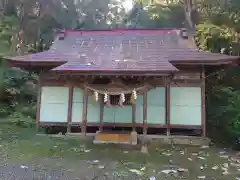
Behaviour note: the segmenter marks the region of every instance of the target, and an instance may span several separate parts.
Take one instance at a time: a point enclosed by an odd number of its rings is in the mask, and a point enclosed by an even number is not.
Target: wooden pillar
[[[83,107],[82,118],[82,122],[81,131],[83,135],[86,135],[86,130],[87,120],[87,116],[88,100],[88,90],[85,86],[84,88],[83,103]]]
[[[100,97],[100,125],[99,130],[100,132],[103,131],[103,123],[104,109],[104,97],[102,94]]]
[[[71,132],[71,128],[72,116],[72,111],[73,97],[73,86],[71,86],[73,85],[69,86],[69,90],[68,95],[69,96],[68,103],[68,109],[67,124],[67,131],[68,133]]]
[[[201,101],[202,99],[201,106],[201,113],[202,119],[201,117],[202,123],[202,136],[204,136],[205,138],[206,134],[206,101],[205,97],[206,99],[205,94],[205,70],[203,65],[202,67],[202,72],[201,77],[202,81],[201,90]]]
[[[132,131],[136,131],[136,101],[133,105],[132,103],[132,125],[133,123]]]
[[[42,90],[41,79],[41,75],[39,75],[38,84],[38,91],[37,100],[37,104],[36,119],[36,131],[39,132],[40,128],[40,115],[41,101]]]
[[[147,92],[145,92],[143,96],[143,132],[144,138],[146,136],[147,132]]]
[[[170,83],[168,82],[166,86],[166,94],[165,92],[166,96],[166,123],[165,121],[167,128],[167,136],[171,135],[170,134]]]

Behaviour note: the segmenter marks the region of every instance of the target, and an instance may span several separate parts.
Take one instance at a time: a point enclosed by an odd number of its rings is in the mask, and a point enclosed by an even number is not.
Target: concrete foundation
[[[137,134],[136,132],[126,133],[114,133],[100,132],[98,131],[95,136],[95,138],[93,142],[95,144],[122,144],[137,145]]]
[[[147,135],[145,138],[147,142],[151,144],[151,142],[156,141],[159,143],[167,144],[190,145],[196,146],[209,145],[211,141],[209,138],[205,137],[187,136],[172,136],[154,135]],[[143,139],[143,135],[138,135],[138,139],[141,140]]]
[[[92,141],[96,144],[100,144],[104,143],[109,144],[125,144],[136,145],[143,140],[143,135],[137,134],[137,133],[133,131],[133,132],[123,135],[125,134],[107,134],[103,136],[106,136],[102,139],[96,139],[97,135],[101,132],[93,133],[87,133],[86,136],[80,133],[68,133],[65,135],[55,135],[39,134],[37,135],[42,135],[60,138],[78,138]],[[145,138],[146,143],[149,144],[153,143],[166,144],[191,145],[196,146],[209,145],[211,141],[209,138],[205,137],[185,136],[173,136],[153,135],[146,135]]]

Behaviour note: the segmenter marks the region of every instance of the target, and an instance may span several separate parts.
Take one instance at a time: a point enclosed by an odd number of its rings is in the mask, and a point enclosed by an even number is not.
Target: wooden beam
[[[167,136],[171,135],[170,134],[170,84],[172,83],[168,82],[166,86],[166,123],[165,121],[167,128]]]
[[[143,96],[143,135],[146,136],[147,132],[147,92],[145,92]]]
[[[84,90],[83,99],[83,107],[82,118],[82,122],[81,131],[83,135],[86,135],[86,131],[87,117],[88,100],[88,90],[85,86]]]
[[[170,129],[182,129],[197,130],[201,130],[202,128],[202,126],[200,125],[187,125],[175,124],[170,126]],[[131,128],[132,127],[132,123],[108,123],[104,122],[102,126],[105,127],[110,127],[110,128],[115,126],[116,127],[127,127]],[[65,122],[45,122],[41,121],[40,124],[42,126],[62,126],[67,127],[67,123]],[[161,124],[157,123],[159,124],[147,124],[146,128],[161,129],[165,129],[167,128],[166,124]],[[87,126],[95,127],[100,126],[100,123],[87,123]],[[136,127],[143,128],[143,123],[136,123]],[[72,126],[77,126],[77,127],[82,124],[78,122],[74,123],[73,121]]]
[[[132,122],[133,126],[132,131],[136,131],[136,101],[133,105],[132,103]]]
[[[202,99],[201,108],[201,113],[202,119],[201,117],[202,123],[202,136],[204,136],[205,138],[206,134],[206,104],[205,89],[205,69],[203,65],[202,67],[202,73],[201,77],[202,79],[201,94],[201,101]]]
[[[104,109],[104,97],[102,94],[100,97],[100,125],[99,130],[100,132],[103,131],[103,123]]]
[[[36,129],[38,133],[40,129],[40,116],[41,102],[42,88],[41,79],[41,75],[39,75],[38,84],[38,91],[37,100],[37,104],[36,119]]]
[[[140,77],[147,76],[153,76],[151,77],[160,76],[169,76],[169,74],[173,73],[172,71],[158,72],[153,72],[149,70],[150,71],[143,71],[136,73],[137,72],[127,71],[110,72],[98,71],[94,71],[88,72],[88,74],[85,73],[87,72],[71,72],[72,75],[84,76],[87,81],[87,77],[92,75],[97,76],[107,77],[109,78],[113,76],[119,76],[123,77],[134,76],[142,76]],[[64,75],[68,72],[49,72],[52,74],[60,75]]]
[[[71,128],[72,116],[72,111],[73,97],[73,87],[71,84],[69,87],[68,98],[69,96],[68,103],[68,112],[67,121],[68,123],[67,128],[67,132],[71,132]]]

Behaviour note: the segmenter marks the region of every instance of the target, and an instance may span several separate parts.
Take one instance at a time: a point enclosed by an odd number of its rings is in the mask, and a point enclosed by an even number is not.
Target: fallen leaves
[[[204,157],[198,156],[197,158],[201,160],[206,160],[206,158]]]
[[[172,156],[172,154],[171,153],[163,152],[160,154],[167,156]]]
[[[23,169],[28,169],[28,166],[23,165],[19,166]]]
[[[72,151],[79,153],[79,152],[84,153],[82,152],[87,153],[88,153],[92,151],[91,149],[86,149],[86,147],[82,147],[80,148],[71,148]]]
[[[135,169],[129,169],[129,172],[131,172],[137,175],[143,175],[143,172],[139,170]]]
[[[206,176],[199,176],[196,178],[201,179],[206,179]]]
[[[204,149],[209,149],[210,147],[206,145],[203,145],[199,148]]]
[[[100,169],[104,169],[106,167],[103,165],[99,165],[98,168]]]
[[[155,176],[152,176],[148,179],[151,180],[156,180]]]
[[[212,170],[216,170],[220,168],[218,166],[214,166],[213,165]]]
[[[177,170],[169,169],[165,169],[167,170],[163,170],[160,172],[168,175],[169,174],[176,174],[177,172]]]
[[[130,179],[154,180],[161,179],[180,179],[193,180],[216,179],[221,176],[225,179],[229,179],[229,177],[235,177],[231,179],[240,180],[240,176],[237,175],[240,173],[240,160],[236,157],[231,157],[231,154],[227,150],[219,151],[213,147],[206,146],[196,147],[177,146],[171,147],[158,147],[158,150],[149,148],[149,153],[145,155],[140,155],[128,149],[127,150],[111,149],[106,148],[102,151],[95,150],[94,146],[87,144],[69,143],[69,141],[60,141],[56,142],[55,139],[49,141],[50,145],[45,142],[46,137],[44,141],[38,138],[37,140],[33,142],[34,146],[32,150],[44,147],[47,152],[50,148],[57,156],[61,155],[64,160],[60,165],[56,165],[58,160],[54,160],[54,164],[55,168],[60,168],[64,167],[69,173],[83,173],[83,169],[87,173],[92,172],[107,176],[110,179]],[[0,148],[3,153],[5,148],[8,154],[12,150],[17,152],[19,157],[24,156],[31,151],[17,151],[22,142],[19,136],[9,136],[11,141],[5,143],[6,140],[1,141]],[[69,153],[73,158],[76,154],[76,158],[74,161],[74,165],[67,167],[65,161],[67,162]],[[28,172],[33,167],[29,164],[18,166],[17,167]],[[64,151],[64,154],[60,154],[60,149]],[[31,153],[31,155],[37,155],[37,154]],[[118,156],[119,154],[121,156],[122,160]],[[21,161],[22,164],[25,163]]]

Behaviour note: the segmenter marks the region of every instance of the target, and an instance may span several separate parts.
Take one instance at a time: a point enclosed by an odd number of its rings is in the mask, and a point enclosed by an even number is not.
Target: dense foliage
[[[239,85],[240,77],[240,68],[229,67],[218,71],[214,73],[209,72],[206,80],[207,92],[207,113],[208,133],[215,137],[216,140],[226,140],[233,139],[232,136],[239,136],[240,132],[240,83]],[[214,52],[219,52],[231,55],[240,55],[240,49],[240,1],[234,0],[222,1],[224,0],[209,0],[199,2],[199,11],[202,19],[197,26],[197,36],[196,40],[199,47],[204,50],[208,50]]]
[[[186,22],[184,0],[153,1],[153,4],[149,5],[147,0],[136,0],[133,8],[129,11],[125,6],[128,1],[124,0],[121,2],[117,0],[10,0],[0,0],[0,51],[1,55],[17,54],[23,54],[26,52],[36,52],[44,50],[51,44],[55,30],[64,28],[83,29],[103,29],[120,27],[129,28],[177,28],[184,27]],[[195,0],[193,6],[197,13],[193,20],[197,24],[196,31],[196,42],[200,49],[235,55],[239,55],[240,47],[240,0]],[[219,70],[215,73],[207,69],[207,112],[208,132],[212,135],[224,134],[230,137],[240,131],[240,83],[240,68],[231,68]],[[7,69],[3,60],[1,60],[0,73],[0,116],[16,115],[19,116],[30,116],[34,118],[35,114],[36,94],[36,84],[37,76],[29,75],[28,73],[13,69]]]

